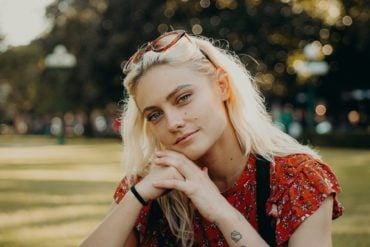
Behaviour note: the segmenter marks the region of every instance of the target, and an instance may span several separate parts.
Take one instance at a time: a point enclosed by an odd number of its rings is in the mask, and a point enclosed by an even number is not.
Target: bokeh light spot
[[[321,39],[328,39],[330,35],[330,33],[328,29],[324,28],[320,30],[319,34]]]
[[[315,110],[316,114],[320,116],[324,116],[325,115],[327,110],[325,105],[321,104],[320,104],[316,106]]]
[[[192,32],[196,35],[198,35],[202,33],[203,31],[203,29],[201,25],[200,24],[196,24],[192,26]]]
[[[158,32],[163,33],[167,32],[168,30],[168,25],[163,23],[162,23],[160,24],[159,24],[157,28]]]
[[[347,15],[348,16],[344,16],[342,19],[342,23],[347,26],[353,25],[352,24],[352,18],[351,17]]]
[[[322,47],[322,51],[324,55],[331,55],[333,51],[333,47],[329,44],[327,44]]]
[[[210,5],[210,0],[200,0],[200,6],[203,8],[208,8]]]
[[[210,19],[210,24],[213,26],[218,26],[220,24],[221,20],[222,19],[218,16],[212,16]]]
[[[353,110],[349,112],[347,116],[348,119],[351,124],[355,124],[359,123],[360,119],[360,115],[358,111]]]

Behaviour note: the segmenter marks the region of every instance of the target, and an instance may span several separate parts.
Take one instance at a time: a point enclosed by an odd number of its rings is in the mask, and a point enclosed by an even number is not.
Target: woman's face
[[[173,66],[165,64],[155,66],[146,71],[139,80],[135,93],[136,102],[143,116],[147,121],[151,132],[154,136],[165,148],[177,151],[182,153],[192,160],[196,160],[200,158],[218,142],[223,134],[228,123],[228,119],[224,104],[224,102],[227,98],[227,84],[226,79],[212,78],[186,67],[182,66]]]

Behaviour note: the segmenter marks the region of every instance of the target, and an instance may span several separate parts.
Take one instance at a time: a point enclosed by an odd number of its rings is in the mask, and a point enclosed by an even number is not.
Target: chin
[[[191,146],[189,147],[178,150],[179,149],[174,150],[180,153],[181,153],[191,160],[194,161],[198,160],[206,153],[207,149],[197,146]]]

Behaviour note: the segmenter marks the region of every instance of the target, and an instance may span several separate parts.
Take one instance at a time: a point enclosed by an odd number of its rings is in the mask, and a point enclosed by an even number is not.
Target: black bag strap
[[[162,210],[157,200],[153,200],[151,203],[149,212],[148,217],[148,221],[146,230],[144,235],[143,244],[145,243],[149,246],[150,244],[153,240],[154,235],[156,235],[158,239],[158,246],[179,246],[179,244],[176,238],[172,233],[171,231],[166,231],[164,236],[162,231],[165,230],[160,227],[163,227],[163,221],[165,220],[163,211]]]
[[[275,226],[271,223],[273,223],[273,217],[267,215],[266,210],[266,202],[270,194],[270,162],[258,154],[256,157],[256,179],[257,213],[258,231],[262,238],[271,246],[276,246],[275,237]]]

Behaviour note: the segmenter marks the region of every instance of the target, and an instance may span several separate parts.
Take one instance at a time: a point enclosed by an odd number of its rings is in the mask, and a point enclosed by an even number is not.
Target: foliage
[[[43,91],[40,87],[40,74],[42,65],[40,63],[43,53],[41,47],[35,45],[21,46],[10,49],[0,54],[0,85],[3,88],[10,84],[12,89],[7,90],[10,95],[3,95],[4,99],[0,103],[0,112],[5,112],[1,115],[0,120],[13,118],[20,112],[27,112],[35,110],[35,106],[39,103],[42,103],[38,97],[38,93]],[[5,109],[6,106],[7,112]]]
[[[143,42],[153,39],[160,33],[173,29],[184,29],[192,33],[213,37],[224,47],[228,46],[238,54],[259,83],[267,98],[271,100],[294,102],[296,93],[307,90],[307,77],[298,77],[294,68],[294,62],[303,57],[303,47],[313,41],[319,41],[322,46],[327,45],[327,55],[320,57],[330,63],[330,73],[315,82],[318,96],[328,99],[333,116],[341,112],[334,107],[343,104],[338,96],[341,91],[368,87],[365,79],[366,67],[370,63],[369,29],[370,21],[369,6],[366,0],[335,1],[321,0],[269,0],[265,1],[253,0],[168,0],[164,1],[110,0],[57,0],[47,8],[47,16],[53,24],[51,31],[46,36],[34,41],[29,47],[22,47],[23,51],[34,56],[32,63],[12,64],[8,56],[12,56],[18,61],[22,61],[22,53],[15,47],[0,55],[0,64],[10,63],[0,67],[0,79],[5,79],[14,85],[13,93],[23,95],[14,97],[10,103],[20,111],[37,111],[46,113],[69,110],[90,112],[93,108],[103,108],[112,102],[117,102],[123,97],[122,76],[120,69],[121,62],[128,58]],[[40,65],[39,59],[51,53],[57,44],[64,44],[77,58],[77,66],[68,72],[54,71]],[[53,84],[62,74],[64,85]],[[63,96],[68,98],[62,106],[56,106]],[[29,107],[24,107],[24,100],[31,97]],[[30,96],[29,90],[36,92],[37,96]],[[31,87],[37,80],[40,87]],[[13,73],[8,71],[10,65],[13,69]]]

